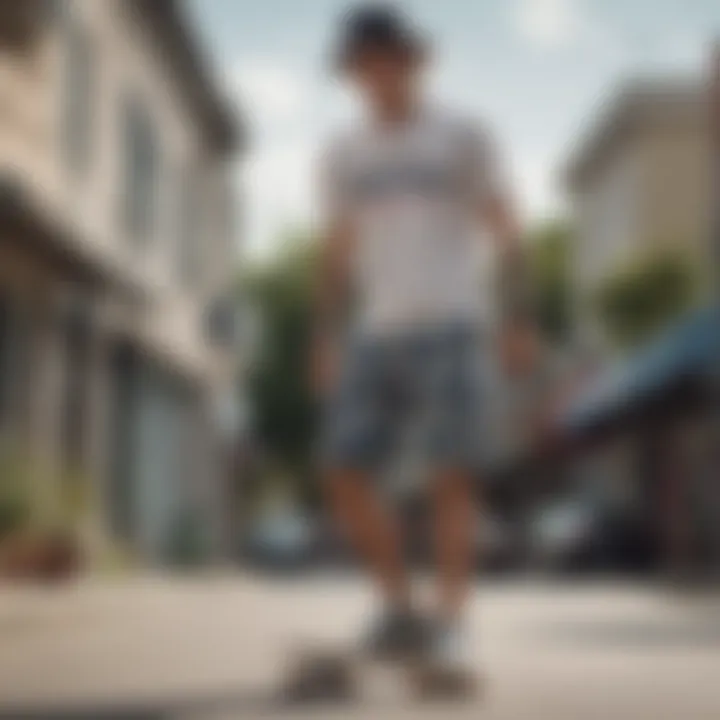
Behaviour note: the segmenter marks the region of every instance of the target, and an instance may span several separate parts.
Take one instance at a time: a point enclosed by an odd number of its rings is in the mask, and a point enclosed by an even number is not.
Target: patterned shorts
[[[411,449],[433,468],[475,469],[482,459],[482,449],[485,372],[485,356],[481,334],[474,326],[454,325],[432,330],[417,331],[393,337],[359,337],[350,341],[338,386],[326,409],[322,447],[325,464],[330,467],[374,471],[381,469],[400,449],[408,447],[407,436],[412,438]]]

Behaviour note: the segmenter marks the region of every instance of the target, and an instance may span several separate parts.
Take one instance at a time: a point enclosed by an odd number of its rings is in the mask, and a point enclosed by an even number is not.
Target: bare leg
[[[475,551],[474,533],[475,525],[475,515],[471,476],[467,471],[457,470],[448,470],[440,473],[433,487],[434,513],[434,540],[439,582],[439,610],[442,616],[451,620],[456,618],[462,610],[466,600],[473,571]]]
[[[329,498],[334,515],[353,547],[367,564],[388,603],[397,608],[410,608],[410,584],[403,557],[401,536],[398,525],[384,507],[370,479],[364,473],[355,471],[336,471],[330,475],[328,483]]]

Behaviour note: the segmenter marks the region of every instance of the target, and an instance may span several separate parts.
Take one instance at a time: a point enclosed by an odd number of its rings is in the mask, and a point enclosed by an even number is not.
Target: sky
[[[400,4],[433,39],[436,55],[430,90],[440,101],[489,125],[501,141],[524,213],[529,221],[553,216],[567,211],[559,170],[605,100],[627,80],[640,76],[699,74],[705,70],[711,41],[720,36],[720,2],[716,0],[407,0]],[[187,0],[227,91],[238,105],[248,129],[248,149],[236,168],[243,215],[243,248],[257,257],[271,253],[290,232],[310,226],[314,220],[315,163],[329,134],[351,122],[355,108],[352,97],[327,72],[327,57],[334,30],[349,5],[346,0]]]

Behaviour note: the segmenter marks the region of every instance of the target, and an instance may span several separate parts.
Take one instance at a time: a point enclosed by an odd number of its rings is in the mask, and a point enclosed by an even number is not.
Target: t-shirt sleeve
[[[508,176],[503,153],[494,134],[483,125],[476,123],[468,128],[466,135],[467,158],[469,165],[468,172],[471,196],[475,202],[482,203],[488,202],[494,199],[507,197],[509,190]]]

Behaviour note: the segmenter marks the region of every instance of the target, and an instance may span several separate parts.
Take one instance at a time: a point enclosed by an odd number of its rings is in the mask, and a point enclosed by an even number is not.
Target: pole
[[[710,232],[710,258],[713,268],[713,293],[715,302],[720,302],[720,37],[715,42],[712,50],[710,74],[710,141],[712,166],[711,175],[711,182],[712,226]]]
[[[711,191],[712,225],[709,237],[710,247],[709,260],[712,264],[712,278],[713,288],[712,299],[715,322],[714,332],[720,333],[720,36],[715,41],[711,54],[710,91],[710,142],[712,167],[711,172]],[[710,379],[711,409],[710,430],[713,447],[720,448],[720,369],[713,367]],[[711,487],[720,481],[720,451],[711,451],[713,456],[709,457],[709,469],[711,477]],[[718,551],[717,559],[720,560],[720,516],[717,516],[713,544]],[[720,576],[720,565],[711,569]],[[717,490],[713,487],[711,491],[716,498]]]

